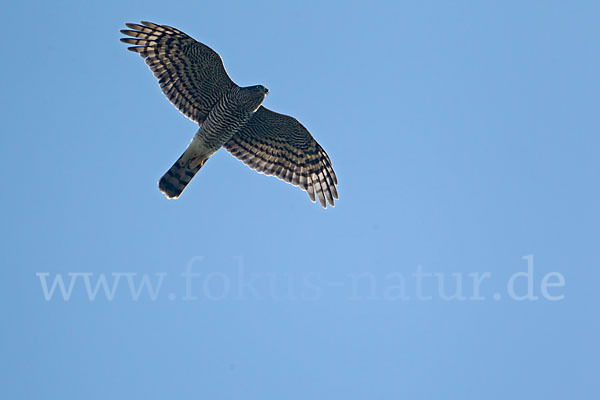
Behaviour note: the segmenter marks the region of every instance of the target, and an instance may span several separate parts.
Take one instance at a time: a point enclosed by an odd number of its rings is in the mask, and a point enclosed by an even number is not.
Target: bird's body
[[[131,30],[120,31],[134,38],[121,38],[123,42],[136,45],[128,49],[141,55],[159,80],[159,84],[167,97],[180,111],[199,125],[199,129],[183,154],[159,182],[159,188],[169,198],[177,198],[210,156],[222,147],[254,169],[268,175],[274,175],[307,191],[311,199],[315,202],[315,191],[322,206],[326,207],[327,201],[333,206],[337,197],[337,180],[328,156],[306,129],[294,118],[270,111],[261,105],[268,91],[263,85],[240,87],[229,79],[218,54],[208,47],[176,29],[143,21],[142,25],[126,24]]]
[[[186,150],[178,160],[164,176],[159,180],[159,189],[169,198],[178,198],[187,185],[209,157],[218,150],[247,123],[263,101],[268,91],[264,86],[255,86],[247,88],[241,88],[234,86],[221,98],[210,112],[205,120],[200,126]]]

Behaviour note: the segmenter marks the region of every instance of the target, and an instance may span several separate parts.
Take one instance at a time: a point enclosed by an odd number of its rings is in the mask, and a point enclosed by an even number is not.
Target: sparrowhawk
[[[122,42],[133,45],[129,50],[140,54],[155,75],[164,94],[183,114],[199,125],[199,129],[183,154],[159,181],[159,189],[169,198],[178,198],[191,180],[212,154],[222,147],[256,171],[269,175],[273,175],[306,191],[314,203],[316,195],[323,207],[334,204],[334,199],[338,199],[337,180],[329,157],[304,126],[292,117],[274,112],[261,105],[269,90],[261,85],[245,87],[238,87],[228,76],[219,55],[212,49],[173,27],[142,21],[141,24],[125,23],[129,29],[120,30],[128,38],[121,38]]]

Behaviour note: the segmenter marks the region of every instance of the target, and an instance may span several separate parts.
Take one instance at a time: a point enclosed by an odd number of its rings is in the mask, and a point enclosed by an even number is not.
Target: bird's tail
[[[162,177],[159,181],[159,190],[169,198],[178,198],[185,188],[200,169],[205,163],[208,157],[199,155],[196,147],[191,144],[182,155],[175,163]]]

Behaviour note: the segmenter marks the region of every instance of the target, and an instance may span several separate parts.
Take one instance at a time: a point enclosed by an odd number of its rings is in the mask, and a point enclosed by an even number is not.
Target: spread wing
[[[261,106],[256,112],[246,126],[229,140],[224,146],[231,154],[241,160],[251,168],[267,175],[273,175],[306,191],[313,202],[315,201],[315,192],[322,206],[326,208],[326,200],[334,207],[334,199],[339,199],[336,187],[337,179],[332,167],[330,159],[322,147],[318,144],[305,127],[294,118],[271,111]]]
[[[132,30],[120,30],[131,38],[120,38],[122,42],[135,45],[127,49],[141,55],[159,81],[159,85],[166,96],[182,113],[192,120],[200,124],[204,121],[210,111],[221,96],[235,85],[226,72],[220,57],[215,51],[180,31],[167,25],[158,25],[150,22],[142,21],[142,25],[130,23],[125,24]]]

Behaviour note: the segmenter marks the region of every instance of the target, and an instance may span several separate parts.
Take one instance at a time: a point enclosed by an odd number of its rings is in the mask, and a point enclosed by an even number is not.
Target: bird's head
[[[257,85],[241,88],[242,101],[254,112],[258,109],[268,93],[268,89],[262,85]]]
[[[257,85],[249,87],[259,93],[264,93],[265,97],[267,95],[269,91],[265,86],[261,85]]]

